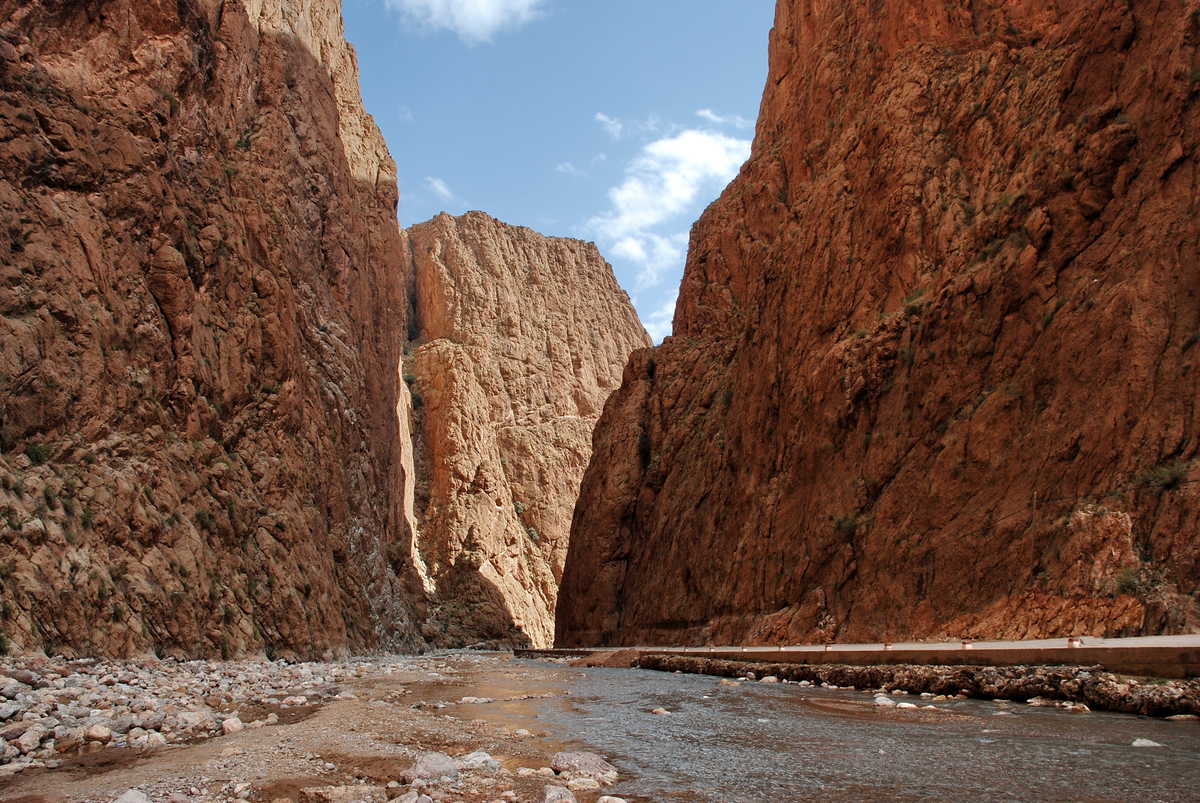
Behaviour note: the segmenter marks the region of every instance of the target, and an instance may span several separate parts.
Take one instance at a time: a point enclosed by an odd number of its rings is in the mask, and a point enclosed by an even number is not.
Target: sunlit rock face
[[[672,336],[657,350],[636,352],[602,418],[575,517],[556,623],[559,644],[791,642],[952,636],[1025,637],[1195,631],[1200,568],[1197,383],[1200,333],[1200,225],[1196,206],[1200,17],[1189,3],[888,0],[880,4],[780,0],[770,46],[770,70],[751,160],[694,229]]]
[[[424,634],[436,645],[484,643],[548,646],[553,638],[553,615],[579,483],[590,458],[592,429],[631,352],[650,343],[626,295],[593,243],[546,237],[474,212],[455,218],[446,214],[407,230],[413,264],[415,315],[413,351],[405,364],[414,399],[417,469],[415,508],[419,524],[418,546],[432,585],[434,606]]]
[[[337,0],[0,0],[0,479],[1,628],[14,648],[99,653],[312,655],[373,646],[411,647],[420,644],[425,594],[403,505],[412,449],[403,432],[409,413],[400,372],[407,322],[407,253],[395,217],[395,167],[372,120],[361,108],[355,55],[345,42]]]

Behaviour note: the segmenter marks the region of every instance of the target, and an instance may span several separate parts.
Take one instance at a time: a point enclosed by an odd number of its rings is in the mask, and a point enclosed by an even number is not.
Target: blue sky
[[[344,0],[347,36],[358,50],[365,102],[383,131],[399,169],[402,226],[423,221],[442,211],[458,214],[475,209],[546,234],[596,240],[656,341],[668,334],[691,224],[732,178],[748,154],[766,73],[768,35],[773,19],[773,0]]]

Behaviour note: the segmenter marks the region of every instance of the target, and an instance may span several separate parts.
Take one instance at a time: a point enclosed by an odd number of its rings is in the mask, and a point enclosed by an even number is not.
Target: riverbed
[[[879,706],[871,693],[633,669],[580,668],[493,654],[446,654],[406,658],[379,658],[359,667],[325,703],[281,710],[278,724],[146,751],[114,746],[57,768],[26,771],[0,785],[0,800],[110,801],[134,788],[152,801],[314,800],[307,790],[318,788],[373,788],[387,800],[417,791],[437,801],[542,801],[547,787],[567,785],[549,769],[559,750],[587,750],[609,759],[621,773],[616,783],[601,790],[575,792],[577,800],[590,803],[604,793],[632,801],[975,800],[1184,801],[1200,799],[1200,721],[1172,722],[1123,714],[1077,713],[1016,703],[892,694],[893,701],[913,708]],[[483,750],[493,759],[452,779],[411,783],[405,778],[415,759],[435,750],[457,760]],[[296,672],[281,665],[248,664],[216,667],[224,673]],[[337,664],[303,668],[322,677],[336,675]],[[1162,746],[1134,747],[1135,740],[1147,740]],[[229,702],[247,716],[246,704]]]

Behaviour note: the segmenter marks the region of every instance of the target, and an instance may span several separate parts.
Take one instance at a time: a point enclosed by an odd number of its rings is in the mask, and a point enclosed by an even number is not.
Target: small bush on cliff
[[[840,534],[847,537],[854,535],[860,526],[857,516],[851,515],[846,516],[836,516],[833,521],[835,531]]]
[[[1183,461],[1172,461],[1149,470],[1139,478],[1141,485],[1159,490],[1160,492],[1176,490],[1185,482],[1191,465]]]
[[[519,516],[523,515],[526,511],[526,506],[520,501],[514,501],[514,509],[517,515]]]
[[[199,509],[195,515],[195,520],[198,526],[203,530],[207,532],[213,532],[215,529],[215,521],[210,513],[204,509]]]
[[[1119,593],[1140,598],[1144,598],[1153,594],[1163,588],[1166,582],[1163,573],[1159,570],[1149,567],[1142,567],[1128,566],[1117,575],[1116,582],[1116,588]]]
[[[39,466],[45,464],[49,458],[49,450],[43,444],[35,443],[29,443],[26,447],[24,452],[34,466]]]

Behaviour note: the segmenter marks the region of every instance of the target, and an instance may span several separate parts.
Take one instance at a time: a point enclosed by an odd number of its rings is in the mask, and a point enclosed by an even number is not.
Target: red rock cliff
[[[0,628],[17,647],[92,653],[234,653],[257,650],[305,655],[366,645],[416,645],[423,594],[403,505],[406,410],[399,376],[406,321],[406,256],[395,217],[396,169],[373,122],[360,105],[355,57],[343,39],[337,0],[0,0],[0,523]]]
[[[435,645],[456,646],[484,641],[549,647],[553,639],[553,615],[579,483],[591,455],[591,432],[607,398],[620,382],[621,370],[632,351],[650,344],[629,300],[594,244],[546,236],[473,212],[457,218],[443,215],[408,230],[414,270],[417,342],[408,363],[416,407],[418,479],[414,503],[419,525],[418,550],[428,569],[434,607],[424,633]]]
[[[781,0],[771,41],[771,65],[751,160],[694,230],[672,337],[659,349],[637,352],[600,422],[573,527],[557,621],[558,643],[787,642],[952,636],[1026,637],[1196,630],[1200,576],[1200,415],[1200,226],[1196,147],[1200,132],[1200,14],[1190,2],[886,0],[878,3]]]

